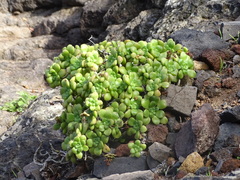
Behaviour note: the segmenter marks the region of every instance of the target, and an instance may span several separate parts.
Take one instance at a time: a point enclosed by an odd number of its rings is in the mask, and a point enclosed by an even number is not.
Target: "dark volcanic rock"
[[[223,112],[220,114],[221,122],[222,123],[227,122],[240,123],[240,106],[236,106],[232,108]]]
[[[120,1],[115,1],[116,3],[112,6],[109,9],[103,18],[103,26],[106,26],[114,24],[120,24],[128,22],[132,19],[136,17],[140,12],[146,8],[147,3],[146,1],[130,0],[118,0]]]
[[[196,139],[194,134],[192,130],[192,126],[191,121],[187,121],[182,127],[178,134],[177,135],[175,144],[174,149],[177,157],[179,158],[180,156],[185,157],[187,157],[190,153],[194,152],[196,144]]]
[[[219,129],[219,125],[220,119],[219,117],[210,104],[204,104],[199,110],[195,111],[191,114],[191,120],[193,133],[195,134],[196,140],[196,150],[201,154],[205,152],[210,149],[210,147],[214,145],[215,140],[218,134]]]
[[[57,90],[50,90],[43,93],[38,99],[33,102],[27,110],[20,116],[15,124],[7,131],[1,136],[0,143],[1,148],[0,151],[0,162],[2,162],[0,165],[0,173],[4,179],[8,179],[9,174],[12,174],[12,169],[22,169],[26,165],[33,161],[33,159],[41,164],[52,154],[52,147],[59,150],[61,149],[61,142],[63,141],[63,137],[60,132],[52,129],[52,127],[55,122],[55,117],[60,115],[63,109],[61,104],[61,100],[59,96],[60,92],[56,89]],[[41,154],[45,151],[45,157]],[[46,156],[47,152],[50,155]]]
[[[131,20],[127,25],[124,30],[124,35],[128,38],[132,40],[138,41],[142,40],[146,40],[149,35],[149,31],[156,21],[160,16],[161,15],[161,11],[158,10],[160,9],[151,9],[149,10],[141,11],[138,16]]]
[[[203,51],[207,49],[224,49],[228,48],[228,43],[227,43],[218,36],[216,35],[212,32],[202,32],[195,30],[185,29],[183,29],[172,33],[170,37],[174,39],[176,42],[188,47],[189,51],[193,54],[194,58],[199,58]]]
[[[82,11],[82,8],[80,7],[75,7],[73,8],[68,8],[62,9],[58,11],[53,13],[49,16],[45,17],[42,22],[35,27],[32,33],[33,36],[37,36],[50,34],[57,33],[58,35],[62,35],[65,33],[66,33],[72,29],[78,27],[79,29],[79,23]]]
[[[100,36],[98,35],[104,31],[104,29],[102,26],[103,18],[104,16],[111,6],[117,2],[117,0],[91,0],[84,4],[82,15],[81,13],[80,25],[80,29],[81,29],[80,33],[84,41],[85,41],[92,36],[95,37]]]
[[[62,4],[64,5],[71,6],[82,6],[88,1],[90,0],[62,0]]]
[[[128,172],[141,171],[146,170],[148,169],[145,156],[143,156],[139,158],[131,157],[118,157],[112,160],[112,162],[108,166],[104,160],[105,158],[103,157],[97,158],[94,163],[94,167],[93,174],[94,175],[99,178],[102,178],[108,176],[112,174],[120,174]]]
[[[224,147],[226,147],[230,144],[228,144],[229,138],[231,138],[231,136],[236,135],[240,136],[240,130],[239,132],[240,126],[240,124],[226,122],[221,125],[220,126],[219,132],[215,143],[214,145],[214,149],[215,151],[220,149]]]
[[[13,0],[9,1],[9,10],[10,12],[19,11],[21,12],[25,11],[29,11],[34,10],[38,8],[48,8],[61,7],[62,3],[61,1],[57,0],[24,0],[26,1],[20,0]]]

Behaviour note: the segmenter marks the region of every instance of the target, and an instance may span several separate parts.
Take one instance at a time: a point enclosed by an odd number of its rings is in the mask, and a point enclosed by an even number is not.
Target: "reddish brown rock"
[[[240,55],[240,44],[234,44],[236,45],[232,45],[231,50],[232,50],[239,55]]]
[[[220,118],[219,117],[210,104],[204,104],[200,109],[193,112],[192,115],[192,119],[191,123],[192,127],[192,130],[195,135],[196,139],[196,145],[195,145],[197,152],[199,152],[201,154],[209,150],[214,143],[217,136],[218,135]]]
[[[230,160],[226,160],[223,164],[220,171],[223,173],[227,173],[237,169],[238,168],[240,168],[240,160],[238,159],[228,159]]]
[[[228,51],[222,50],[206,49],[201,55],[201,61],[202,61],[209,65],[210,69],[214,70],[215,71],[219,71],[221,68],[223,61],[227,60],[232,56],[230,52]]]
[[[125,156],[129,156],[130,154],[130,150],[128,146],[128,144],[122,144],[118,146],[115,151],[116,156],[120,157]]]
[[[70,170],[65,176],[67,179],[73,179],[77,178],[82,175],[87,173],[88,171],[86,166],[82,161],[80,164]]]
[[[229,78],[222,79],[222,87],[229,88],[231,88],[235,86],[236,84],[236,79],[235,79],[231,77],[227,77]]]
[[[154,125],[150,124],[148,125],[147,126],[148,131],[147,136],[147,141],[150,143],[158,142],[160,143],[164,143],[166,139],[168,132],[168,130],[167,126],[163,125]]]
[[[180,169],[175,177],[175,179],[181,179],[188,174],[186,171],[181,170]]]

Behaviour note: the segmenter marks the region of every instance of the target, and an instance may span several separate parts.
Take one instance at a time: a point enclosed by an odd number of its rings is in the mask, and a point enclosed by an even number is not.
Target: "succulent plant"
[[[128,143],[132,156],[139,157],[142,150],[146,149],[146,145],[140,142],[147,130],[148,123],[159,124],[167,124],[168,120],[165,114],[164,110],[167,106],[166,101],[160,98],[162,90],[168,88],[170,83],[174,83],[186,76],[193,78],[196,74],[193,68],[193,62],[191,58],[188,54],[188,49],[170,39],[166,42],[154,39],[149,42],[143,41],[136,42],[131,40],[121,41],[105,41],[92,45],[83,44],[79,46],[75,46],[69,45],[63,48],[62,52],[58,56],[54,58],[54,62],[45,72],[46,80],[52,88],[61,86],[60,92],[64,101],[63,106],[65,109],[57,119],[53,129],[59,129],[67,136],[62,144],[63,150],[67,151],[67,159],[75,163],[77,159],[82,159],[85,153],[89,153],[94,156],[98,156],[110,150],[109,143],[110,139],[122,142],[126,137],[135,139],[135,142]]]

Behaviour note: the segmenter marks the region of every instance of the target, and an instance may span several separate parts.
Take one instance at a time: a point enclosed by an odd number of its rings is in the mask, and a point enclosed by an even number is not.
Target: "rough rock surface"
[[[204,104],[199,110],[195,111],[191,114],[191,118],[192,130],[196,138],[196,149],[199,154],[201,154],[205,152],[211,148],[214,144],[217,135],[218,135],[220,119],[216,112],[214,112],[214,110],[211,106],[210,104]]]
[[[217,49],[218,50],[214,49],[207,49],[203,51],[201,55],[200,59],[208,64],[210,68],[216,72],[220,70],[222,70],[224,61],[225,61],[229,60],[227,52],[222,51]]]
[[[129,156],[130,154],[130,150],[128,146],[128,144],[121,144],[116,148],[115,152],[116,156],[120,157],[125,156]]]
[[[94,175],[99,178],[102,178],[108,176],[112,174],[120,174],[128,172],[141,171],[146,170],[148,169],[146,161],[146,157],[143,156],[139,158],[129,157],[118,157],[114,159],[113,160],[110,164],[109,167],[104,160],[104,157],[100,158],[97,158],[94,163],[93,174]]]
[[[195,148],[196,139],[192,130],[192,128],[191,121],[187,121],[182,127],[180,131],[178,132],[174,146],[174,148],[176,155],[178,158],[182,156],[182,157],[186,157],[193,152],[194,152]]]
[[[194,173],[200,168],[204,166],[203,160],[201,156],[196,152],[192,152],[194,153],[189,154],[186,158],[182,164],[179,169],[185,171],[189,173]]]
[[[218,134],[219,128],[219,124],[220,120],[218,116],[214,111],[210,104],[205,104],[198,110],[194,111],[191,115],[191,120],[185,123],[177,135],[177,136],[175,144],[175,150],[177,157],[181,156],[185,157],[192,152],[195,151],[199,152],[199,154],[201,154],[205,152],[211,148],[214,144],[216,138]]]
[[[215,76],[215,72],[213,71],[207,71],[199,70],[201,71],[197,71],[197,75],[196,77],[195,84],[194,84],[198,89],[198,91],[201,91],[203,87],[204,83],[204,81],[208,80],[209,78]]]
[[[55,122],[55,117],[60,115],[63,109],[61,103],[61,99],[59,95],[59,90],[50,90],[44,92],[39,98],[35,100],[23,114],[18,118],[16,123],[5,133],[1,136],[0,143],[1,148],[0,151],[0,161],[2,162],[0,166],[0,173],[2,176],[2,178],[9,178],[14,174],[7,174],[13,170],[20,168],[18,167],[23,167],[33,161],[37,163],[42,165],[47,158],[51,159],[52,151],[51,147],[57,150],[61,150],[61,143],[63,140],[62,134],[58,131],[53,131],[52,127]],[[46,154],[44,156],[43,153],[45,150]]]
[[[225,49],[230,45],[223,40],[212,32],[203,32],[195,30],[187,29],[182,29],[173,33],[172,33],[170,37],[174,39],[176,42],[188,47],[189,51],[192,53],[194,58],[199,58],[203,51],[205,50],[210,49]],[[208,40],[211,39],[211,41]]]
[[[239,168],[240,168],[240,160],[238,159],[228,159],[230,160],[226,160],[223,164],[221,168],[221,172],[225,173],[228,172],[235,170]]]
[[[223,161],[230,159],[232,159],[232,154],[230,150],[226,148],[221,148],[223,149],[219,149],[219,150],[212,153],[210,154],[212,155],[210,155],[213,160],[218,162]]]
[[[157,161],[161,162],[165,160],[167,160],[167,159],[170,155],[170,153],[171,149],[163,144],[156,142],[154,142],[149,148],[149,153],[153,159],[157,160]]]
[[[147,132],[147,142],[150,143],[158,142],[160,143],[164,143],[166,139],[168,133],[168,129],[167,126],[163,125],[156,125],[158,126],[150,124],[147,127],[148,131]]]
[[[169,107],[175,111],[186,116],[188,116],[190,115],[196,100],[197,92],[197,88],[193,86],[186,86],[182,87],[174,85],[170,85],[168,89],[167,90],[167,95],[165,99],[166,99],[168,106]]]
[[[131,173],[115,174],[105,177],[102,178],[102,180],[117,180],[126,179],[137,180],[141,179],[148,180],[154,180],[154,174],[153,172],[149,170],[144,170],[146,171],[136,171]]]
[[[240,123],[240,106],[236,106],[228,110],[226,110],[220,114],[221,121],[222,123],[226,122],[239,123]]]
[[[228,145],[229,138],[231,138],[231,136],[236,135],[240,136],[240,130],[239,132],[240,126],[240,125],[235,123],[225,122],[227,123],[224,123],[219,127],[219,131],[216,141],[214,145],[214,150],[218,150],[224,147],[227,147]]]

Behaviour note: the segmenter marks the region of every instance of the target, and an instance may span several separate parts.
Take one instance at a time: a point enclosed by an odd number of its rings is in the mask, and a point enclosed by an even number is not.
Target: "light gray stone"
[[[240,55],[236,55],[233,57],[233,61],[234,65],[239,64],[240,64]]]
[[[240,35],[240,21],[229,21],[227,22],[223,22],[219,23],[220,28],[222,35],[223,40],[230,40],[230,39],[234,40],[234,38],[238,38]]]
[[[236,66],[233,66],[232,70],[233,72],[233,76],[231,77],[235,78],[239,78],[240,76],[240,67],[238,65],[234,65]]]
[[[149,153],[153,159],[158,160],[156,161],[163,162],[164,160],[168,160],[167,159],[170,155],[171,149],[163,144],[156,142],[154,142],[149,148]]]
[[[102,180],[154,180],[154,174],[153,172],[149,170],[144,170],[146,171],[137,171],[129,173],[118,174],[114,174],[106,177],[103,177]]]
[[[186,116],[188,116],[190,115],[196,100],[197,92],[197,88],[193,86],[186,86],[182,87],[174,85],[171,84],[167,90],[167,96],[163,98],[167,101],[167,103],[168,107],[172,108],[175,111]]]

